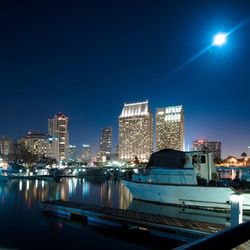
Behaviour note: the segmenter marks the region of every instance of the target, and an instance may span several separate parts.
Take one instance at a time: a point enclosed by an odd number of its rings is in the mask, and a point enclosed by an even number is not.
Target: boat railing
[[[138,174],[144,175],[148,175],[150,173],[150,169],[148,168],[142,168],[138,169]]]
[[[250,243],[246,241],[250,240],[250,233],[249,235],[250,227],[250,220],[236,226],[232,226],[216,233],[208,236],[204,238],[189,243],[176,248],[176,250],[196,250],[200,249],[204,250],[209,249],[213,249],[217,246],[221,249],[232,249],[242,244],[243,244],[241,249],[248,249],[247,247]],[[246,247],[243,246],[246,244]]]

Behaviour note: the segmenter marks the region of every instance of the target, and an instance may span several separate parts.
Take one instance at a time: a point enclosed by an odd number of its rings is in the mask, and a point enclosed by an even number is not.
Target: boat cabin
[[[171,149],[166,149],[158,151],[152,154],[150,158],[146,170],[143,172],[132,176],[132,180],[138,182],[146,182],[164,184],[191,185],[205,185],[211,181],[215,181],[218,177],[217,173],[216,168],[213,161],[212,154],[200,151],[185,152]]]

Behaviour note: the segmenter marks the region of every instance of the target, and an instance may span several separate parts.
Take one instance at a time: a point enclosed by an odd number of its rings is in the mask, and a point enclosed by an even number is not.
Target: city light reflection
[[[89,183],[85,182],[83,182],[83,197],[85,197],[89,196]]]
[[[6,198],[9,196],[15,195],[15,190],[19,192],[28,209],[31,209],[34,202],[39,202],[43,200],[56,200],[60,199],[67,200],[71,200],[86,203],[100,204],[102,206],[114,207],[126,209],[132,201],[132,198],[128,190],[123,186],[121,182],[109,180],[110,181],[94,182],[90,182],[83,179],[82,180],[75,178],[64,179],[58,183],[51,179],[49,180],[12,180],[8,182],[6,186],[0,185],[1,202],[4,204]],[[25,190],[24,187],[24,183],[25,185]]]
[[[20,179],[19,184],[19,191],[22,191],[22,181]]]
[[[74,189],[78,188],[77,187],[77,178],[72,178],[73,183],[74,185]]]
[[[69,195],[72,195],[73,189],[72,185],[72,181],[71,178],[68,182]]]

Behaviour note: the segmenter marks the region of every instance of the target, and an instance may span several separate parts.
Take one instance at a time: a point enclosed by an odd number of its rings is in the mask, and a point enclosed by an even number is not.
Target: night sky
[[[156,108],[183,104],[185,112],[185,145],[189,145],[195,139],[204,137],[212,141],[220,140],[222,144],[223,157],[230,155],[240,156],[250,144],[250,22],[247,22],[229,36],[227,44],[221,48],[213,47],[194,61],[176,73],[171,74],[187,60],[211,44],[213,35],[220,31],[227,32],[250,17],[250,1],[158,1],[134,0],[94,1],[56,1],[49,0],[21,1],[0,1],[0,81],[1,105],[0,134],[17,138],[31,131],[47,131],[48,118],[52,118],[56,113],[61,112],[69,117],[70,144],[90,144],[95,153],[99,144],[100,128],[108,126],[113,126],[113,144],[118,144],[118,119],[124,103],[144,101],[148,99],[151,109],[155,114]]]

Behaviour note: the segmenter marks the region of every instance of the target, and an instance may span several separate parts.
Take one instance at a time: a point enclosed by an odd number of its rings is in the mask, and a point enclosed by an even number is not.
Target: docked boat
[[[47,165],[42,163],[38,163],[34,165],[33,168],[33,175],[36,176],[46,177],[50,177],[49,169],[45,166]]]
[[[84,168],[79,171],[77,176],[80,178],[84,178],[85,180],[92,181],[105,181],[106,177],[105,169],[104,168],[90,167],[86,167],[88,168]]]
[[[186,152],[169,149],[165,149],[152,154],[148,163],[147,168],[137,174],[133,174],[131,180],[124,181],[125,186],[129,189],[134,199],[158,203],[215,210],[230,210],[230,196],[236,193],[241,194],[243,206],[243,210],[250,210],[250,191],[246,189],[244,191],[238,181],[229,183],[224,181],[219,180],[217,170],[214,164],[211,153],[201,152]]]
[[[11,179],[40,179],[45,180],[50,176],[47,169],[42,167],[33,166],[33,170],[31,170],[24,166],[14,163],[15,164],[11,164],[4,173],[2,177],[2,179],[8,180]]]
[[[7,169],[6,168],[5,174],[10,177],[23,177],[27,176],[27,169],[26,167],[16,163],[12,163],[14,164],[10,164]]]

